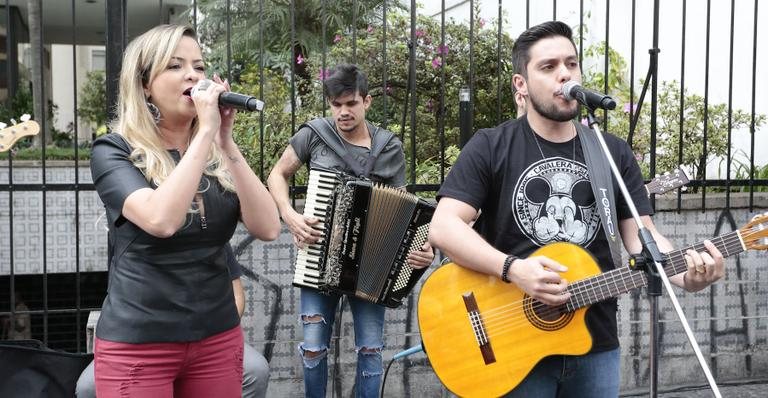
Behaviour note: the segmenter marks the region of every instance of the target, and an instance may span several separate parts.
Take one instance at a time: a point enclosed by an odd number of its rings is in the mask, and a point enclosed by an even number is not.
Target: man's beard
[[[529,100],[534,109],[541,115],[548,119],[560,122],[570,121],[579,115],[580,111],[580,105],[571,110],[561,110],[552,102],[546,105],[541,103],[533,94],[529,92]]]
[[[350,133],[355,131],[358,127],[360,123],[359,122],[357,123],[352,124],[351,127],[343,128],[342,128],[338,125],[341,124],[337,122],[336,127],[339,131],[341,131],[345,133]],[[352,120],[348,120],[345,122],[349,122]]]

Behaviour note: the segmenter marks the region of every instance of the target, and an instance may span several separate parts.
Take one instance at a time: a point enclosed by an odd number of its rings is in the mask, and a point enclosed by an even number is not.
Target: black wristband
[[[519,258],[513,255],[508,255],[504,262],[502,271],[501,276],[502,281],[507,282],[505,283],[509,283],[513,282],[509,279],[509,270],[511,265],[513,261]]]

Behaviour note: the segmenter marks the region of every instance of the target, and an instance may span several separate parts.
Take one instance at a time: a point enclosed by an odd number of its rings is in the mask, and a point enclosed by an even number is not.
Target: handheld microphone
[[[423,347],[422,344],[418,344],[418,345],[407,349],[398,353],[394,355],[392,359],[394,360],[419,352],[423,351]]]
[[[219,97],[218,102],[220,106],[225,107],[234,108],[239,110],[252,111],[260,111],[264,108],[264,103],[255,97],[248,95],[231,92],[222,92]],[[201,80],[192,88],[191,95],[194,95],[197,90],[205,90],[210,84],[210,80]]]
[[[608,110],[613,110],[616,106],[616,102],[612,97],[584,88],[576,81],[571,80],[564,83],[562,89],[563,96],[568,100],[576,99],[580,103],[593,110],[598,108]]]

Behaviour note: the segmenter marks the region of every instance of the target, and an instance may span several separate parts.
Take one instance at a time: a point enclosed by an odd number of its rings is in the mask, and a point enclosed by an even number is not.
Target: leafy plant
[[[686,89],[681,93],[678,82],[674,81],[662,81],[658,91],[657,114],[656,169],[661,171],[672,170],[679,166],[684,166],[692,171],[691,175],[696,179],[703,179],[707,164],[725,157],[728,151],[728,105],[721,103],[708,103],[706,109],[706,138],[704,134],[705,114],[704,98],[700,95],[691,93]],[[629,104],[629,82],[624,77],[626,73],[626,61],[616,52],[609,48],[610,64],[608,82],[608,91],[618,102],[623,103],[623,114],[608,116],[608,131],[628,140],[630,121],[636,110],[636,104]],[[651,111],[647,101],[640,111],[640,116],[630,143],[646,176],[650,174]],[[584,77],[585,85],[603,91],[605,79],[603,71],[597,71],[593,68],[585,70]],[[741,110],[732,110],[730,125],[733,130],[750,127],[751,115]],[[604,43],[599,43],[584,52],[591,56],[602,56],[605,50]],[[756,130],[766,122],[765,114],[757,114],[755,120]],[[680,151],[681,142],[685,149]],[[680,107],[681,97],[684,105]],[[704,150],[706,144],[706,157]]]
[[[82,86],[78,96],[80,103],[78,110],[78,114],[81,119],[89,124],[98,137],[106,132],[107,115],[106,112],[106,80],[105,71],[101,70],[96,70],[87,73],[85,82]]]

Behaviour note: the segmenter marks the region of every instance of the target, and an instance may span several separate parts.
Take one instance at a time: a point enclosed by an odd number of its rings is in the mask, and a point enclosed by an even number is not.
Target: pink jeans
[[[136,344],[113,342],[96,338],[94,351],[95,355],[95,373],[96,393],[99,398],[126,397],[157,398],[184,397],[241,397],[243,368],[243,336],[241,328],[238,326],[232,329],[196,342],[178,343],[156,343]]]

